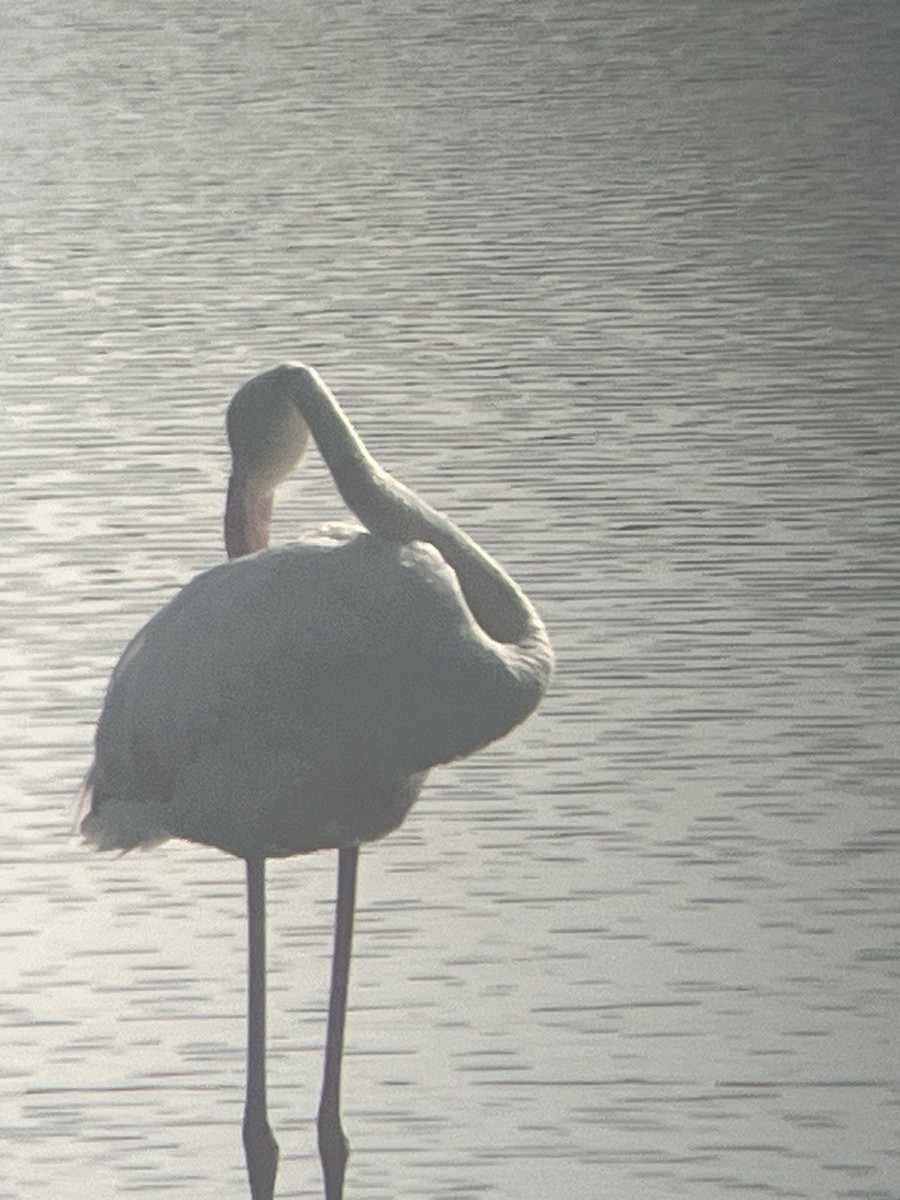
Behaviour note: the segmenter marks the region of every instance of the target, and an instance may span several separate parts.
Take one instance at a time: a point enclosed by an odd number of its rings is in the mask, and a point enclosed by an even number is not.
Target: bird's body
[[[127,647],[113,675],[97,733],[95,762],[91,774],[92,811],[83,822],[84,833],[102,849],[127,849],[173,836],[212,845],[242,857],[288,855],[376,840],[396,828],[407,814],[430,767],[463,756],[501,735],[520,715],[515,654],[493,644],[469,616],[454,574],[430,545],[393,543],[359,530],[339,526],[298,543],[225,562],[193,580],[150,620]]]
[[[264,859],[337,847],[340,865],[335,965],[319,1135],[328,1200],[341,1200],[347,1151],[339,1117],[340,1064],[358,845],[387,835],[403,821],[431,768],[472,752],[506,734],[537,706],[550,678],[553,654],[541,620],[516,583],[473,540],[375,464],[322,379],[306,366],[285,366],[256,377],[237,393],[228,412],[233,465],[225,517],[226,546],[231,560],[196,577],[150,620],[125,649],[112,675],[97,729],[94,761],[85,782],[80,829],[97,848],[125,850],[175,837],[215,846],[247,860],[250,922],[250,1023],[245,1141],[253,1200],[271,1200],[278,1152],[265,1116]],[[303,455],[311,432],[346,502],[366,528],[334,526],[280,549],[266,550],[274,489]]]

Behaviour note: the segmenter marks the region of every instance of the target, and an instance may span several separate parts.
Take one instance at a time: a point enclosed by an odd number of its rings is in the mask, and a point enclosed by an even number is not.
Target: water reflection
[[[90,0],[77,9],[42,0],[3,31],[0,95],[4,149],[2,438],[7,518],[0,581],[5,628],[0,726],[4,879],[0,1198],[100,1194],[242,1195],[243,895],[238,865],[186,846],[107,862],[66,844],[64,812],[86,761],[102,683],[124,639],[181,581],[218,558],[224,447],[217,439],[224,401],[240,380],[288,354],[309,357],[334,385],[378,457],[497,553],[542,606],[560,654],[559,680],[541,718],[486,755],[441,773],[404,830],[364,859],[347,1094],[352,1196],[517,1197],[622,1195],[889,1198],[898,1194],[896,693],[897,495],[895,196],[896,10],[884,1],[847,11],[811,4],[609,4],[350,5],[326,16],[265,2],[251,21],[209,2],[179,13]],[[333,864],[323,855],[273,871],[272,1078],[283,1196],[320,1195],[312,1129],[323,1031]],[[341,512],[322,468],[312,465],[278,510],[279,536]]]

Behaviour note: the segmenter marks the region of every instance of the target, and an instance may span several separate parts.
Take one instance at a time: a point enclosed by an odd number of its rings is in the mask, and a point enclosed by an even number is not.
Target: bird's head
[[[269,530],[275,488],[296,468],[306,451],[311,430],[303,415],[304,406],[329,393],[316,371],[301,364],[289,364],[272,369],[253,378],[241,387],[230,402],[226,422],[232,462],[225,516],[225,542],[229,557],[240,557],[268,546]]]
[[[300,365],[285,365],[265,372],[248,381],[237,391],[228,408],[226,423],[232,458],[232,474],[261,494],[270,493],[292,472],[305,454],[310,436],[309,428],[296,402],[299,389],[319,381],[315,371]]]

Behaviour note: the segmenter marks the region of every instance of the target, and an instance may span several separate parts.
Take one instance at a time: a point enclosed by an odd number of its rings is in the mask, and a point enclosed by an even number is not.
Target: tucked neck
[[[266,548],[269,543],[269,533],[273,504],[273,492],[261,492],[253,487],[249,481],[233,473],[229,481],[224,520],[225,547],[229,558],[241,557]]]

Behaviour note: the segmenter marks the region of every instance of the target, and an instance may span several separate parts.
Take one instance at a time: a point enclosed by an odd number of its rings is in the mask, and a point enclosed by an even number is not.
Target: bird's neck
[[[229,558],[241,557],[266,548],[269,542],[269,534],[273,505],[273,495],[271,491],[261,491],[246,478],[233,473],[229,481],[224,520],[224,529],[226,550]]]
[[[375,535],[399,543],[422,541],[432,544],[456,574],[465,600],[476,623],[494,640],[509,645],[549,644],[540,618],[520,588],[500,565],[445,515],[436,511],[379,466],[367,450],[327,386],[316,376],[316,387],[302,389],[296,400],[344,501],[368,530]]]

